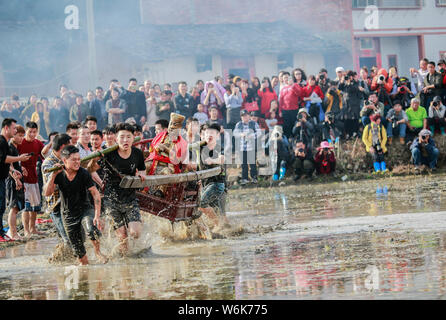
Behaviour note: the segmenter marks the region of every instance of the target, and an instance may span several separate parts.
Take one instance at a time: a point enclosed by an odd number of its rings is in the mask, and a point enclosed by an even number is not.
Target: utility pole
[[[88,44],[89,78],[89,88],[94,88],[97,84],[97,70],[96,57],[95,36],[94,19],[93,4],[93,0],[86,0],[87,24],[88,40]]]

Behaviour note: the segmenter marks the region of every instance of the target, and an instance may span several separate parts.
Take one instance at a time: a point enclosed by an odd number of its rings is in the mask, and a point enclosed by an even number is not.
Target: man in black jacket
[[[191,105],[192,99],[191,95],[187,92],[187,83],[183,81],[180,81],[178,87],[178,93],[175,97],[175,107],[176,113],[178,113],[186,117],[187,118],[191,117],[195,112],[195,110],[192,110],[192,106]]]
[[[424,96],[424,106],[426,107],[430,105],[433,100],[435,96],[442,96],[443,84],[443,78],[441,74],[435,70],[435,62],[432,61],[428,63],[428,73],[424,80],[424,87],[422,93]]]
[[[145,96],[144,92],[138,91],[137,81],[135,78],[131,78],[129,81],[128,89],[123,91],[123,94],[119,97],[124,100],[125,100],[128,106],[127,110],[126,119],[133,117],[137,123],[145,123],[146,119],[146,105]]]

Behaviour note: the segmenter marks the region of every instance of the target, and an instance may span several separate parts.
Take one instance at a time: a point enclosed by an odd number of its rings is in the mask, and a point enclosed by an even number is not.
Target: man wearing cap
[[[441,98],[440,96],[436,96],[431,103],[428,113],[428,119],[427,119],[429,127],[433,134],[435,134],[435,130],[440,130],[442,135],[446,135],[445,131],[446,123],[445,118],[446,108],[442,103]]]
[[[386,117],[387,119],[387,133],[388,137],[389,145],[392,143],[392,139],[395,133],[399,136],[400,141],[401,145],[405,143],[406,131],[407,127],[408,119],[406,112],[402,109],[402,105],[399,100],[395,100],[394,103],[393,108],[389,110]]]
[[[322,175],[326,175],[330,174],[334,172],[336,167],[336,161],[332,146],[326,141],[323,141],[320,146],[317,150],[318,150],[314,158],[315,167],[317,174]]]
[[[310,116],[307,110],[304,108],[299,111],[295,125],[292,131],[292,136],[299,140],[303,141],[305,145],[307,145],[311,150],[312,146],[312,140],[314,133],[314,126],[312,122],[313,121],[309,121]]]
[[[256,151],[256,146],[257,140],[261,135],[261,131],[259,125],[255,122],[250,120],[249,114],[246,110],[242,110],[240,114],[241,114],[241,121],[236,124],[233,134],[236,142],[235,147],[239,146],[239,152],[241,153],[242,167],[242,176],[241,185],[245,185],[248,181],[248,167],[249,165],[251,178],[253,183],[257,183]]]
[[[415,169],[419,171],[419,166],[422,164],[429,166],[434,172],[436,169],[437,160],[439,155],[439,150],[435,147],[435,142],[431,136],[431,132],[427,129],[423,129],[419,134],[419,135],[413,142],[410,148],[412,153],[413,164],[415,165]]]
[[[345,73],[345,69],[342,67],[337,67],[336,70],[336,76],[337,76],[334,81],[335,81],[337,85],[342,82],[344,81]]]

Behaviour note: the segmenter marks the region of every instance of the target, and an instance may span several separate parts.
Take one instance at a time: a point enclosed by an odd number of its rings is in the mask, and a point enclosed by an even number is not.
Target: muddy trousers
[[[84,244],[84,240],[83,229],[90,240],[95,240],[99,239],[100,235],[100,231],[93,225],[94,213],[93,209],[89,209],[81,213],[77,213],[73,214],[69,212],[64,212],[62,216],[63,220],[63,224],[70,243],[77,257],[81,258],[86,255],[86,250]]]

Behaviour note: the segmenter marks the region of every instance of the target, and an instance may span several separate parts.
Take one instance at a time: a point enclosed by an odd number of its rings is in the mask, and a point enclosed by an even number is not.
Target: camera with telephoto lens
[[[385,81],[385,76],[384,75],[380,75],[378,78],[378,81],[383,82]]]
[[[398,89],[398,93],[401,94],[405,94],[406,92],[406,88],[404,87],[399,87]]]
[[[347,74],[344,78],[344,81],[348,81],[349,80],[349,76]]]
[[[299,149],[298,150],[299,153],[303,153],[306,151],[302,148],[301,148]]]
[[[438,71],[442,74],[446,72],[446,69],[442,68]]]
[[[382,153],[382,151],[383,151],[381,146],[378,142],[378,144],[374,145],[374,149],[375,149],[377,153]]]
[[[329,112],[329,113],[326,114],[328,121],[333,122],[334,122],[335,118],[334,114]]]
[[[392,127],[393,129],[397,127],[397,120],[395,116],[393,114],[392,118],[391,116],[389,120],[392,124]]]
[[[325,80],[325,74],[321,74],[320,73],[319,78],[321,81]]]
[[[439,103],[437,102],[433,102],[433,106],[436,107],[440,106],[439,105]]]
[[[304,119],[303,118],[303,114],[301,113],[299,114],[298,115],[297,119],[300,120]]]

